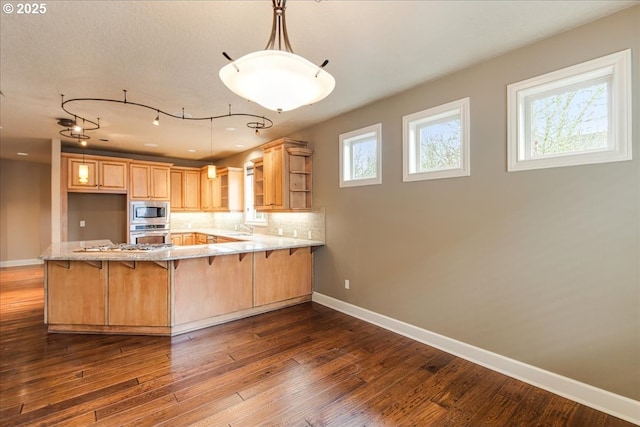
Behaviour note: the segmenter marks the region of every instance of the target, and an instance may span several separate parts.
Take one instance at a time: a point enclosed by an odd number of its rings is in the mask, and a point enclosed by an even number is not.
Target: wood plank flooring
[[[174,337],[162,337],[48,334],[43,323],[43,267],[0,268],[0,425],[135,426],[481,426],[627,426],[631,424],[314,303],[305,304]]]

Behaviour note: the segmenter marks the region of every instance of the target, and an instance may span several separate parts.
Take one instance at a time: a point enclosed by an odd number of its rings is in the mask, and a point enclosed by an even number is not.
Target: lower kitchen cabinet
[[[107,277],[107,262],[99,261],[92,262],[78,261],[48,261],[46,266],[47,290],[46,321],[51,324],[92,325],[104,325],[106,321]]]
[[[169,326],[169,294],[170,282],[168,266],[170,261],[154,262],[149,261],[137,262],[109,262],[109,278],[108,282],[109,290],[109,315],[108,324],[126,326]]]
[[[310,247],[258,252],[254,253],[254,305],[258,306],[311,294],[312,284],[312,255]]]
[[[251,308],[253,295],[252,282],[252,259],[251,254],[234,254],[221,256],[197,258],[180,260],[175,267],[174,276],[174,298],[175,317],[173,323],[178,325]]]

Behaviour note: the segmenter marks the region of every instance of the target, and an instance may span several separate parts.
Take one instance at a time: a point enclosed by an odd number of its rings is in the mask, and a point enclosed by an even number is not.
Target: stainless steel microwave
[[[169,224],[170,206],[169,202],[155,201],[132,201],[130,205],[130,224]]]

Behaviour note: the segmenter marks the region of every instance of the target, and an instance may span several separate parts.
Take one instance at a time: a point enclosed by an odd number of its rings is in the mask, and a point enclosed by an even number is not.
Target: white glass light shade
[[[207,175],[208,179],[214,179],[217,177],[216,166],[214,165],[208,165],[207,168]]]
[[[80,184],[87,184],[89,181],[89,166],[86,164],[81,164],[80,166],[79,164],[78,175],[78,180]]]
[[[240,96],[273,111],[288,111],[320,101],[330,94],[335,86],[335,79],[327,72],[304,58],[289,52],[278,50],[264,50],[248,54],[223,67],[220,71],[219,75],[224,84],[235,93]]]

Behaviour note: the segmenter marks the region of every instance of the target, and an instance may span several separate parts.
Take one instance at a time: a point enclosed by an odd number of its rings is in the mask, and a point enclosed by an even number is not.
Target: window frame
[[[249,170],[254,171],[254,163],[250,161],[244,164],[244,177],[243,175],[244,183],[244,199],[243,220],[244,224],[251,225],[264,226],[268,226],[267,216],[265,212],[259,212],[255,210],[254,201],[253,172],[249,173]],[[247,183],[251,182],[250,188]]]
[[[382,123],[378,123],[366,127],[345,133],[339,135],[339,172],[340,188],[349,187],[371,185],[382,184]],[[351,178],[351,165],[352,163],[353,143],[360,139],[363,139],[372,133],[376,144],[375,152],[376,158],[376,176],[372,178]],[[345,151],[349,149],[349,155],[345,159]],[[349,171],[345,170],[349,165]]]
[[[466,97],[404,116],[402,120],[403,134],[403,182],[470,176],[470,98]],[[416,141],[414,128],[429,123],[436,123],[442,119],[459,116],[460,124],[460,166],[456,168],[451,168],[428,171],[419,171],[417,165],[419,157],[420,144]]]
[[[628,49],[558,70],[508,85],[507,90],[507,169],[509,172],[632,160],[631,119],[632,100],[631,93],[631,51]],[[607,131],[607,148],[600,150],[580,151],[533,157],[527,155],[528,142],[527,133],[530,133],[530,121],[527,116],[530,106],[530,100],[540,99],[541,95],[577,88],[587,87],[588,82],[594,85],[599,81],[609,81],[610,94],[607,101],[609,110],[607,118],[609,125]]]

